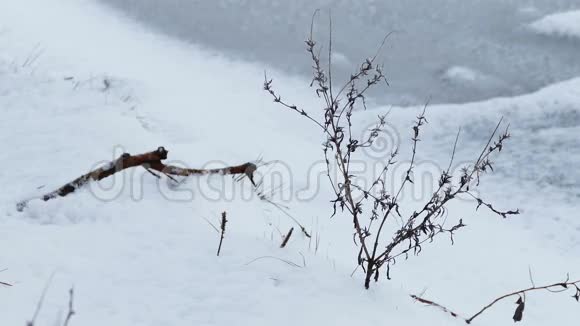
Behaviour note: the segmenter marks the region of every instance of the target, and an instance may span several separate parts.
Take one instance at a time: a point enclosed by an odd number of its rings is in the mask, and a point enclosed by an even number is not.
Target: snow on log
[[[43,195],[39,198],[46,201],[59,197],[64,197],[82,187],[91,181],[99,181],[125,169],[141,166],[148,170],[155,170],[166,175],[186,176],[212,174],[231,175],[242,174],[247,176],[254,185],[253,175],[257,168],[256,164],[250,163],[246,163],[241,165],[222,168],[210,169],[190,169],[173,166],[162,163],[167,157],[168,151],[163,147],[159,147],[157,150],[142,154],[136,155],[125,153],[115,160],[104,166],[81,176],[53,191]],[[22,211],[30,200],[30,199],[17,203],[17,210]]]

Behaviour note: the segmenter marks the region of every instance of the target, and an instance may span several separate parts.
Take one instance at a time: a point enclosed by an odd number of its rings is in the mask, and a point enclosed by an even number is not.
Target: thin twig
[[[306,267],[306,259],[303,253],[301,252],[298,253],[302,256],[300,257],[302,257],[303,267]]]
[[[74,288],[71,288],[69,291],[69,299],[68,312],[65,320],[63,324],[63,326],[68,326],[69,322],[73,315],[77,314],[76,313],[73,307],[74,295]]]
[[[217,256],[219,256],[221,251],[222,243],[225,236],[226,226],[227,221],[226,216],[226,212],[224,211],[221,216],[221,226],[220,224],[221,229],[221,233],[220,240],[217,252]]]
[[[266,198],[263,198],[263,200],[269,203],[275,207],[281,212],[295,222],[300,228],[302,232],[307,238],[311,238],[311,236],[307,231],[305,227],[293,216],[278,204],[277,204],[270,200]]]
[[[160,175],[154,172],[150,169],[146,167],[144,167],[145,170],[152,175],[158,179],[162,178],[161,177]]]
[[[532,270],[530,266],[528,266],[528,270],[529,276],[530,281],[533,287],[535,287],[535,283],[533,279]]]
[[[206,218],[202,216],[203,219],[218,233],[220,233],[220,230],[210,221]]]
[[[300,268],[302,268],[302,266],[288,260],[287,260],[272,256],[263,256],[256,258],[245,264],[243,265],[246,266],[247,266],[257,261],[264,259],[272,259],[280,261],[289,265],[293,267]]]
[[[574,290],[575,292],[573,298],[580,302],[580,280],[573,281],[569,281],[569,277],[564,281],[542,286],[533,286],[525,289],[519,290],[505,294],[495,299],[474,314],[468,318],[462,317],[448,308],[433,301],[415,295],[411,295],[412,298],[420,302],[437,308],[449,313],[454,317],[462,319],[468,324],[499,302],[511,297],[518,297],[517,307],[513,318],[515,322],[521,320],[525,305],[525,295],[530,292],[544,290],[555,293],[559,293],[568,290]],[[530,271],[530,279],[531,277],[531,269]],[[554,290],[559,289],[558,292]]]
[[[332,23],[332,13],[330,7],[329,9],[329,39],[328,60],[328,73],[329,95],[332,102],[334,102],[332,80],[332,32],[333,28]]]
[[[430,300],[419,297],[421,296],[414,295],[410,295],[413,299],[421,303],[438,308],[444,312],[448,313],[449,314],[453,317],[465,319],[461,317],[460,318],[458,314],[445,307]]]
[[[42,292],[38,302],[37,303],[35,311],[31,320],[27,322],[27,326],[34,326],[39,313],[41,309],[45,299],[48,290],[51,284],[55,274],[55,272],[53,272],[50,276]]]
[[[292,227],[285,236],[280,246],[280,248],[285,248],[293,232],[294,228]]]

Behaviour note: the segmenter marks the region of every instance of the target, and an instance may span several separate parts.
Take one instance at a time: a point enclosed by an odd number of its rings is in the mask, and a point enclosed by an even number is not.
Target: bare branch
[[[421,298],[420,296],[414,295],[410,295],[413,299],[421,303],[438,308],[444,312],[450,314],[452,317],[465,319],[461,317],[460,318],[458,314],[443,306],[427,299]]]
[[[570,290],[574,292],[573,298],[577,301],[580,301],[580,280],[572,281],[570,281],[568,276],[564,282],[558,282],[542,286],[537,286],[533,285],[532,287],[511,292],[498,297],[482,308],[479,311],[467,318],[461,317],[447,308],[431,300],[425,299],[415,295],[411,295],[412,298],[420,302],[437,308],[449,313],[454,317],[462,319],[468,324],[499,302],[512,297],[518,297],[516,310],[515,310],[513,318],[515,322],[523,320],[522,319],[525,306],[526,296],[527,293],[544,290],[554,293],[558,293]]]

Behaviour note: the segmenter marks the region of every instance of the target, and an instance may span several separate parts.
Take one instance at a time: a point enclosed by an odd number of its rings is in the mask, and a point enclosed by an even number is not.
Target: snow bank
[[[552,14],[544,17],[530,24],[529,27],[536,32],[542,34],[552,36],[576,38],[580,38],[580,9],[575,11],[570,11]]]

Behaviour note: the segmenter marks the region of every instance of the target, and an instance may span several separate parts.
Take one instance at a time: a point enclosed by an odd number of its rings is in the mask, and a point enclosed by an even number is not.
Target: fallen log
[[[162,160],[167,159],[168,151],[163,147],[159,147],[157,150],[139,155],[132,155],[128,153],[124,153],[120,157],[104,166],[81,176],[66,184],[59,188],[40,197],[44,202],[59,197],[64,197],[82,187],[92,181],[99,181],[125,169],[142,166],[149,171],[154,170],[169,176],[173,175],[186,177],[194,175],[205,175],[210,174],[233,175],[242,174],[248,177],[255,187],[253,175],[257,168],[256,164],[250,163],[246,163],[241,165],[222,168],[210,169],[195,169],[183,168],[162,163]],[[31,199],[17,203],[17,210],[22,211]]]

